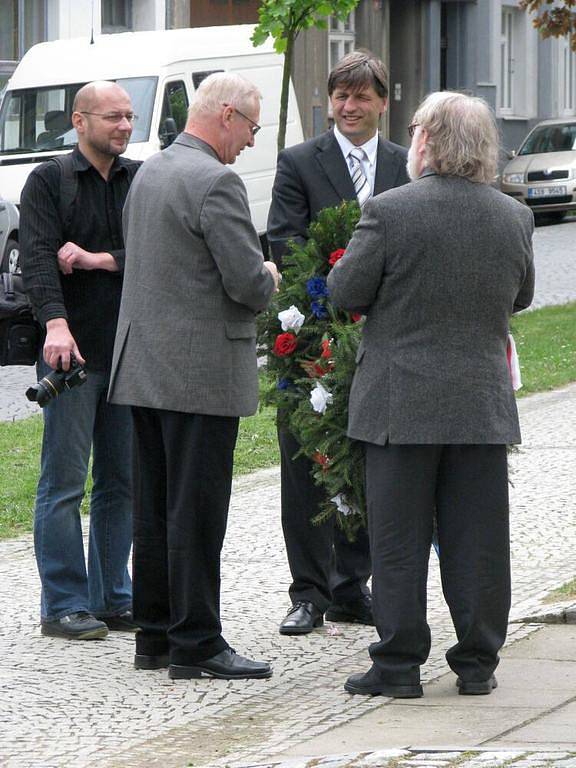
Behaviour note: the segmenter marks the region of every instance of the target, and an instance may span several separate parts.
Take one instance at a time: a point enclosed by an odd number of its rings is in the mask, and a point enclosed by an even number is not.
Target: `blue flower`
[[[328,316],[328,312],[326,306],[320,301],[313,301],[311,304],[311,308],[313,313],[317,319],[326,319]]]
[[[281,390],[285,390],[291,387],[292,385],[291,379],[283,378],[277,382],[277,389]]]
[[[319,299],[328,296],[328,290],[325,277],[317,276],[312,278],[307,281],[306,286],[307,292],[312,299]]]

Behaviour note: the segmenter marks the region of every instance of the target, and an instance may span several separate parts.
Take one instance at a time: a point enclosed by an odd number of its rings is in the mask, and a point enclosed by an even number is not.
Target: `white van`
[[[256,84],[263,95],[260,123],[263,129],[258,133],[255,147],[246,149],[233,166],[246,183],[254,225],[260,233],[264,233],[276,165],[277,137],[283,58],[274,52],[271,42],[255,48],[250,41],[254,25],[242,25],[106,35],[97,36],[92,44],[88,38],[56,41],[36,45],[25,54],[8,83],[0,111],[0,191],[7,200],[18,204],[24,182],[35,164],[71,150],[78,139],[70,121],[74,96],[82,85],[93,80],[115,80],[130,94],[137,119],[126,156],[143,160],[169,145],[183,128],[192,94],[204,77],[216,71],[234,71]],[[303,141],[302,130],[295,97],[291,86],[286,141],[287,146]]]

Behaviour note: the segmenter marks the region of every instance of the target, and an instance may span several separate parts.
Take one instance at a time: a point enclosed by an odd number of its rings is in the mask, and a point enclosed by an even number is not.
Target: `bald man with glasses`
[[[88,370],[86,383],[51,400],[43,410],[44,428],[40,478],[37,491],[34,526],[35,550],[41,585],[41,631],[43,635],[82,640],[104,638],[110,630],[134,631],[131,582],[127,567],[132,537],[131,462],[132,424],[129,408],[107,404],[108,381],[122,286],[124,251],[121,220],[123,204],[140,163],[121,157],[127,148],[135,118],[128,93],[113,82],[92,82],[77,91],[71,120],[78,136],[78,145],[71,154],[43,163],[30,174],[21,197],[21,261],[23,278],[36,315],[45,330],[45,340],[38,364],[39,378],[58,368],[68,370],[74,358]],[[93,454],[89,554],[85,559],[79,510],[84,493],[91,450]],[[66,199],[73,189],[73,200]]]

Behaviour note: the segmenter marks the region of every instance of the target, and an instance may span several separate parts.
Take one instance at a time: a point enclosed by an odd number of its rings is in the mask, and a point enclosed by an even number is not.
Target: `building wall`
[[[515,148],[537,120],[547,117],[576,115],[576,54],[570,54],[565,40],[542,40],[532,25],[532,18],[518,8],[518,0],[360,0],[355,13],[355,47],[369,48],[388,64],[390,72],[390,109],[382,127],[383,133],[398,143],[408,144],[406,128],[416,108],[426,93],[442,87],[464,91],[484,97],[496,111],[504,146],[508,150]],[[311,29],[301,34],[296,44],[293,77],[306,137],[317,134],[329,126],[330,118],[326,85],[330,64],[330,30]],[[29,26],[11,31],[3,27],[0,37],[0,60],[11,59],[14,39],[22,49],[29,38],[32,42],[89,35],[92,23],[92,0],[35,0],[37,10],[33,19],[18,21]],[[202,10],[204,23],[219,24],[237,20],[236,4],[227,0],[227,15],[222,13],[222,0],[132,0],[132,26],[136,30],[188,27]],[[242,10],[248,14],[245,21],[256,21],[257,0],[242,0]],[[93,0],[94,32],[101,32],[101,0]],[[13,60],[0,63],[0,85],[14,64]],[[508,74],[503,60],[507,45],[511,64]],[[508,31],[503,35],[503,16],[509,19]],[[567,94],[567,65],[572,78]],[[1,43],[12,51],[9,57],[1,49]],[[20,2],[21,13],[26,4]]]
[[[389,134],[392,141],[406,146],[409,141],[407,127],[416,108],[422,97],[423,85],[425,49],[423,39],[423,20],[420,0],[391,0],[390,5],[389,51],[391,92],[389,115]]]
[[[442,88],[461,91],[484,97],[495,111],[505,151],[516,148],[536,122],[547,117],[576,114],[576,65],[573,58],[570,65],[565,40],[543,40],[533,27],[531,16],[520,9],[517,0],[390,0],[390,47],[392,98],[397,102],[391,110],[390,133],[392,139],[402,143],[405,139],[405,127],[418,103],[428,92]],[[566,70],[569,64],[572,68],[572,81],[567,95]]]
[[[292,77],[294,85],[303,128],[304,136],[308,138],[324,131],[328,125],[328,99],[326,87],[329,69],[328,62],[328,31],[318,29],[312,29],[306,31],[297,38],[295,45],[292,73]]]

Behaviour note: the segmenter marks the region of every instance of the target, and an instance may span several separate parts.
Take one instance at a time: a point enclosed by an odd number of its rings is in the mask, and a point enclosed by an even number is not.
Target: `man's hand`
[[[64,274],[68,275],[72,273],[74,269],[82,269],[86,270],[101,269],[109,271],[117,271],[118,267],[115,260],[111,254],[107,253],[94,253],[86,251],[76,244],[72,242],[67,242],[58,250],[58,263],[60,271]]]
[[[61,366],[63,370],[69,370],[70,366],[70,356],[72,352],[80,364],[84,364],[85,362],[69,329],[66,319],[62,318],[56,318],[46,322],[46,328],[47,332],[43,350],[44,360],[51,368],[56,369]]]
[[[279,284],[281,280],[281,276],[274,262],[266,261],[265,260],[264,265],[268,270],[271,274],[273,278],[275,287],[275,291],[278,292],[279,288]]]

